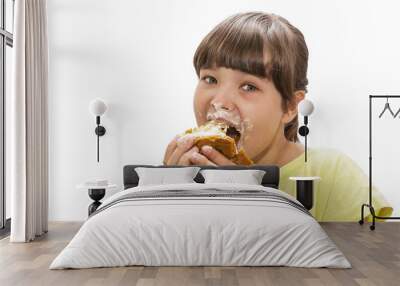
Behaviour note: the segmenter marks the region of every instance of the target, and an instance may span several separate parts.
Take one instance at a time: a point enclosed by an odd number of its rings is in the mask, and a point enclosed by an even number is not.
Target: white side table
[[[79,189],[87,189],[89,197],[94,201],[93,203],[89,205],[88,210],[88,216],[90,216],[101,204],[100,200],[104,197],[107,189],[111,189],[116,188],[116,184],[109,184],[105,186],[89,185],[85,184],[81,184],[76,187]]]
[[[303,205],[307,210],[311,210],[313,208],[314,200],[314,194],[313,185],[314,181],[319,180],[320,180],[320,177],[314,176],[310,176],[312,177],[289,177],[290,180],[296,181],[296,199],[303,204]]]

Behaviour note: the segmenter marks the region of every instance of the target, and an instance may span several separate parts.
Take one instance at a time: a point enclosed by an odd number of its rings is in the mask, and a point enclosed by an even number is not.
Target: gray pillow
[[[188,167],[166,168],[162,167],[156,168],[136,167],[135,170],[138,175],[139,179],[138,186],[152,185],[175,184],[192,183],[196,183],[194,179],[201,168],[197,167]]]
[[[266,172],[262,170],[251,169],[247,170],[229,170],[209,169],[199,171],[204,178],[205,183],[230,183],[243,184],[260,185],[262,184],[262,180]]]

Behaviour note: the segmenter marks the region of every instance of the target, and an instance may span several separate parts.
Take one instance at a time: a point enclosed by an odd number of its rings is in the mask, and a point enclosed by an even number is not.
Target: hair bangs
[[[194,58],[194,64],[198,77],[200,73],[200,69],[218,67],[223,67],[238,70],[263,78],[270,77],[267,70],[268,66],[265,62],[264,57],[264,40],[261,34],[254,31],[254,27],[238,21],[232,23],[222,23],[207,35],[201,43],[196,51]]]

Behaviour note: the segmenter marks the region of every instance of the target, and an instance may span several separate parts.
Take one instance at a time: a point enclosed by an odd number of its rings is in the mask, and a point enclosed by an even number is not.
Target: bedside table
[[[314,192],[313,187],[314,181],[319,180],[320,180],[320,177],[314,176],[310,177],[289,177],[290,180],[296,181],[296,198],[298,201],[302,203],[305,208],[310,211],[313,207],[314,201]]]
[[[78,189],[87,189],[89,197],[94,201],[93,203],[89,205],[88,210],[88,216],[90,216],[101,204],[100,200],[104,197],[107,189],[111,189],[116,188],[116,184],[110,184],[105,186],[101,186],[91,185],[82,184],[77,186]]]

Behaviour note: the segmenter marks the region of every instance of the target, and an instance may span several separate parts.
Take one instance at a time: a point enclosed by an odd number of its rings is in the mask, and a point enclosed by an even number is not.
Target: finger
[[[176,149],[177,145],[177,141],[180,136],[181,135],[176,135],[171,141],[168,145],[165,152],[164,157],[163,164],[166,165],[169,158],[175,149]]]
[[[195,165],[209,165],[216,166],[216,164],[200,153],[195,152],[197,153],[192,153],[191,158],[190,156],[190,161]]]
[[[206,145],[204,145],[199,152],[208,158],[211,161],[218,165],[237,165],[231,161],[218,151],[210,146]]]
[[[177,164],[180,165],[190,165],[193,163],[190,161],[190,157],[191,157],[193,153],[197,153],[199,152],[199,148],[197,146],[193,146],[191,149],[182,155]]]
[[[176,165],[183,154],[185,153],[193,147],[194,141],[194,137],[190,136],[186,136],[177,140],[177,146],[170,156],[167,160],[167,164],[170,165]]]

